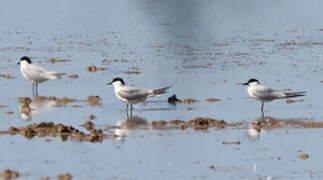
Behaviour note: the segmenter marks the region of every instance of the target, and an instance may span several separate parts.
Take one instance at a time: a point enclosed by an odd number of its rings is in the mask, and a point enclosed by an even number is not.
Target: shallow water
[[[135,105],[134,115],[138,116],[149,123],[160,120],[168,121],[178,119],[186,121],[199,117],[209,117],[230,122],[242,122],[247,124],[256,120],[261,116],[259,103],[248,97],[245,87],[238,84],[255,77],[262,83],[277,89],[290,88],[294,91],[307,91],[307,97],[297,98],[305,101],[288,104],[283,100],[265,104],[266,116],[281,119],[299,119],[322,122],[321,100],[323,67],[322,63],[323,41],[321,1],[315,0],[309,2],[285,0],[281,1],[261,1],[254,0],[242,1],[232,0],[223,2],[218,0],[202,1],[127,1],[112,1],[80,2],[73,0],[67,2],[62,0],[46,1],[35,0],[23,2],[15,0],[5,0],[0,3],[0,44],[1,74],[10,74],[15,79],[0,79],[1,105],[7,106],[0,109],[1,130],[7,130],[10,126],[20,127],[35,123],[51,121],[73,126],[87,133],[81,125],[88,121],[88,116],[92,114],[98,117],[92,121],[98,129],[116,125],[126,118],[125,105],[116,99],[112,87],[105,84],[117,75],[123,77],[129,85],[151,88],[173,85],[168,94],[150,100],[146,103]],[[0,170],[11,169],[24,174],[23,179],[39,179],[45,176],[55,177],[60,174],[69,172],[75,179],[210,179],[218,178],[223,179],[321,179],[323,174],[320,152],[322,148],[320,129],[296,129],[284,128],[266,131],[255,138],[248,137],[248,127],[239,128],[228,128],[222,129],[210,128],[206,131],[184,130],[158,130],[148,127],[125,131],[126,137],[109,138],[100,143],[80,142],[73,140],[63,142],[60,138],[51,137],[27,139],[22,136],[0,135]],[[67,97],[82,100],[93,94],[102,97],[101,106],[91,106],[85,100],[63,105],[41,104],[38,111],[28,120],[23,120],[20,111],[22,104],[18,102],[18,97],[31,97],[31,83],[25,80],[20,74],[17,63],[22,55],[31,56],[34,62],[54,71],[80,75],[75,79],[66,77],[61,80],[47,82],[39,85],[39,93],[43,96]],[[200,101],[192,104],[168,104],[166,99],[175,93],[180,99],[193,98]],[[93,73],[86,71],[87,66],[107,67],[107,70]],[[50,63],[46,61],[52,58],[69,60],[61,63]],[[241,141],[240,145],[232,144],[223,146],[224,141]],[[204,100],[211,97],[220,99],[222,101],[211,103]],[[298,157],[302,153],[308,153],[310,158],[303,160]],[[140,74],[127,74],[126,71],[138,71]],[[104,130],[110,136],[114,130]],[[12,110],[12,115],[5,114]]]

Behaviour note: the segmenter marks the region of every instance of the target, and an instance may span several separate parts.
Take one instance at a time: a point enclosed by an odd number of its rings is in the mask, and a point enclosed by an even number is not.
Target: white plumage
[[[107,84],[111,84],[114,86],[114,90],[115,94],[118,99],[127,103],[127,110],[128,108],[128,104],[130,104],[130,109],[132,112],[132,104],[134,104],[145,101],[147,98],[152,97],[153,97],[166,93],[167,89],[169,89],[171,86],[166,87],[158,89],[145,89],[133,87],[125,86],[125,84],[122,78],[115,78],[109,83]]]
[[[243,84],[248,86],[247,89],[248,94],[255,99],[262,102],[261,111],[262,111],[262,115],[263,117],[263,112],[264,102],[269,102],[278,99],[290,98],[302,96],[305,96],[306,91],[296,92],[286,92],[279,90],[275,90],[263,85],[260,85],[258,80],[256,79],[250,79],[248,82]]]
[[[63,75],[66,73],[58,73],[54,71],[49,71],[37,65],[33,64],[32,63],[30,58],[26,56],[25,56],[21,58],[19,63],[17,64],[20,64],[20,69],[22,76],[33,83],[33,95],[38,95],[38,83],[40,83],[44,82],[48,80],[55,80],[60,78],[62,74]]]

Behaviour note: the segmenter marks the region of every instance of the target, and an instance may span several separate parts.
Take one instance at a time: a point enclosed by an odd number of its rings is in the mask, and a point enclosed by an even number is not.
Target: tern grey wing
[[[150,94],[152,93],[150,91],[146,89],[142,89],[130,87],[125,87],[123,88],[117,92],[118,95],[123,98],[129,100],[129,101],[134,100],[145,98]]]
[[[256,97],[260,99],[265,101],[269,101],[279,98],[283,98],[285,96],[283,91],[274,90],[268,87],[259,85],[256,89],[255,88],[253,92],[252,90],[252,94]]]
[[[286,96],[285,92],[278,90],[273,90],[271,94],[273,97],[273,98],[277,99],[280,98],[286,98]]]

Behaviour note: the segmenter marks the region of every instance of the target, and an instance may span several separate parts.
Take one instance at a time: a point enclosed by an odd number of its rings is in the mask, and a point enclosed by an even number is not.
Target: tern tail
[[[61,77],[62,76],[67,74],[65,73],[59,73],[55,72],[50,72],[50,74],[56,78],[53,79],[60,79]]]
[[[168,89],[173,86],[168,86],[163,88],[151,90],[154,92],[150,95],[153,96],[157,96],[163,94],[167,92],[167,88]]]
[[[290,98],[302,96],[305,96],[306,91],[302,91],[300,92],[293,92],[285,93],[285,97],[283,98]]]

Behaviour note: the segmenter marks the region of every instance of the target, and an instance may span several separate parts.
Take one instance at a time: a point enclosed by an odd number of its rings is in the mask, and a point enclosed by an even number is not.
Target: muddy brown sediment
[[[206,117],[207,118],[199,117],[189,121],[187,124],[197,130],[204,130],[210,128],[208,127],[213,127],[222,128],[226,127],[227,123],[223,120],[219,120]]]
[[[55,124],[52,122],[42,122],[38,124],[36,122],[25,127],[11,127],[6,131],[1,131],[0,134],[21,135],[27,138],[27,139],[31,139],[35,137],[35,136],[40,137],[59,137],[64,141],[71,139],[81,141],[85,141],[94,143],[98,142],[102,142],[104,139],[108,138],[108,135],[104,134],[102,130],[98,129],[94,129],[94,124],[93,126],[90,130],[90,134],[85,133],[71,126],[66,126],[62,124]]]
[[[242,143],[239,141],[223,141],[222,144],[225,145],[239,145]]]
[[[287,104],[291,104],[297,102],[304,102],[304,100],[297,100],[287,99],[286,102]]]
[[[60,180],[72,180],[72,175],[68,173],[64,174],[57,176],[57,179]]]
[[[124,73],[131,75],[137,75],[142,73],[139,71],[127,71]]]
[[[89,72],[105,71],[107,68],[94,66],[90,66],[85,69]]]
[[[185,125],[186,122],[182,120],[172,120],[168,123],[175,125]]]
[[[190,104],[198,102],[198,100],[191,98],[186,98],[188,99],[183,99],[178,102],[181,103]]]
[[[21,175],[21,174],[15,171],[7,169],[8,170],[4,170],[0,172],[0,175],[1,179],[8,180],[14,179],[20,177]]]
[[[208,98],[206,99],[204,100],[211,103],[216,102],[222,101],[220,100],[222,99],[214,98]]]
[[[7,115],[11,115],[15,113],[11,111],[7,111],[6,113]]]
[[[165,126],[167,123],[168,122],[164,121],[160,120],[161,121],[153,121],[152,124],[153,128],[157,128]]]
[[[316,122],[307,120],[297,119],[277,119],[270,117],[266,117],[264,121],[259,120],[252,123],[251,124],[253,128],[260,129],[262,128],[267,129],[287,128],[323,128],[323,122]]]
[[[179,129],[183,130],[190,127],[190,128],[194,128],[196,130],[206,130],[209,128],[213,127],[220,128],[224,128],[228,125],[225,121],[221,120],[214,119],[206,117],[207,118],[202,117],[198,117],[187,122],[180,120],[173,120],[169,122],[163,121],[153,121],[152,123],[152,127],[155,129]]]
[[[93,120],[97,118],[95,115],[92,114],[89,116],[88,117],[89,120]]]
[[[9,74],[0,74],[0,78],[9,79],[14,79],[14,77]]]
[[[94,96],[88,96],[86,100],[87,102],[88,100],[89,105],[95,107],[96,106],[100,106],[101,108],[102,104],[102,103],[99,102],[103,99],[99,96],[97,95]]]
[[[70,60],[61,59],[57,59],[53,58],[49,60],[46,62],[53,63],[60,63],[67,62]]]
[[[70,103],[76,102],[79,100],[76,99],[65,97],[59,99],[55,97],[55,100],[59,103],[65,104]]]
[[[220,120],[207,117],[199,117],[188,121],[178,120],[172,120],[168,122],[166,121],[153,121],[151,124],[154,129],[164,130],[171,129],[179,129],[183,130],[188,128],[192,128],[195,130],[206,130],[213,127],[221,129],[228,127],[238,129],[244,129],[248,128],[248,125],[257,130],[264,129],[292,128],[323,128],[323,122],[315,122],[304,119],[277,119],[270,117],[265,117],[265,120],[262,120],[262,118],[250,123],[243,122],[235,122],[229,123],[223,120]]]
[[[92,130],[96,127],[95,126],[92,122],[88,121],[82,125],[80,125],[88,130]]]
[[[301,160],[302,159],[305,160],[309,158],[309,155],[305,153],[303,153],[298,156]]]
[[[79,75],[77,74],[71,74],[66,77],[70,78],[75,79],[79,78]]]

